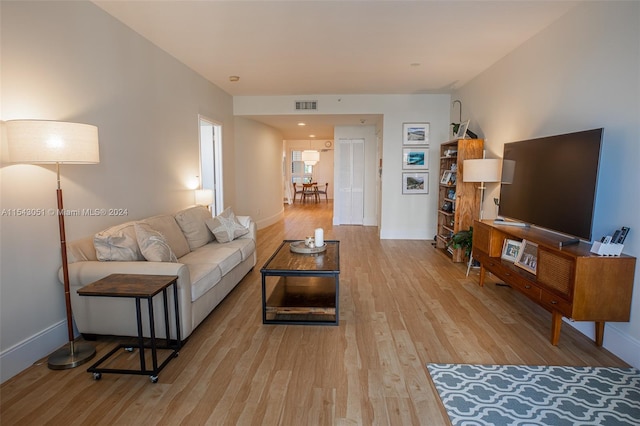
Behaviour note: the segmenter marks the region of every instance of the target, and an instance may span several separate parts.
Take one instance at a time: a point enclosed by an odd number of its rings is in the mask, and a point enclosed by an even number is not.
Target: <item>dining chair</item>
[[[324,194],[325,196],[326,201],[328,202],[328,183],[325,183],[325,185],[324,189],[319,189],[321,188],[315,187],[317,188],[316,192],[319,200],[320,196]]]
[[[304,186],[303,188],[298,190],[296,187],[296,183],[294,181],[293,186],[294,192],[293,203],[295,203],[296,195],[299,194],[300,194],[300,200],[302,203],[304,196]]]
[[[317,191],[317,182],[312,183],[304,184],[303,185],[303,189],[302,200],[305,201],[307,197],[311,197],[317,202],[319,201],[319,197]]]

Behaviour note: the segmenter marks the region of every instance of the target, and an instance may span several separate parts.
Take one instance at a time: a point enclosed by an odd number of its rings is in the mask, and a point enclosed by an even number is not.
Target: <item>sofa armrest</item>
[[[179,284],[190,284],[189,270],[184,264],[171,262],[126,261],[84,261],[69,264],[69,274],[70,286],[75,287],[81,287],[91,283],[114,273],[127,274],[168,275],[179,275]],[[60,268],[58,276],[61,283],[63,282],[63,277],[62,268]],[[190,291],[190,285],[187,285]]]
[[[239,238],[250,238],[256,241],[257,233],[257,227],[255,223],[250,216],[236,216],[237,220],[239,221],[241,225],[247,228],[250,232],[246,234]]]
[[[118,325],[119,319],[115,318],[105,318],[103,313],[92,313],[88,306],[111,304],[117,303],[109,298],[96,298],[101,300],[90,302],[86,299],[97,299],[79,296],[76,291],[84,286],[114,273],[129,274],[168,275],[178,275],[177,286],[181,323],[181,335],[183,339],[189,336],[192,331],[191,281],[188,267],[181,263],[137,261],[81,261],[69,265],[70,292],[75,322],[80,333],[101,334],[136,335],[122,331],[125,324]],[[110,322],[114,323],[114,330],[96,328],[95,324],[106,324]],[[59,272],[59,281],[63,282],[62,268]],[[135,324],[135,316],[127,322]]]

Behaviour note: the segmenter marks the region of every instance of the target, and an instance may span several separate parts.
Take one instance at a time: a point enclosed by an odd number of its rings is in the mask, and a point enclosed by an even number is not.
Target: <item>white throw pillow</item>
[[[164,262],[177,262],[177,258],[173,251],[172,251],[165,238],[161,233],[151,228],[148,224],[139,222],[134,225],[138,244],[143,255],[147,261]]]
[[[134,222],[128,222],[104,230],[94,236],[94,245],[96,252],[97,259],[101,261],[132,261],[145,260],[138,245],[134,226]]]
[[[192,251],[212,241],[213,241],[213,236],[204,221],[211,218],[211,213],[205,206],[195,206],[176,213],[175,218],[184,235],[186,238],[191,251]]]
[[[239,237],[248,233],[249,229],[243,226],[237,219],[231,208],[229,207],[216,217],[207,219],[205,222],[208,227],[214,235],[217,241],[221,243],[229,242]]]

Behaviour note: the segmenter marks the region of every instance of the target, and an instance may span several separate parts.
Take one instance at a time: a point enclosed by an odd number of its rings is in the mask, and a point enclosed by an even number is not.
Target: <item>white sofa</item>
[[[181,339],[185,340],[256,264],[256,225],[248,215],[235,217],[229,209],[215,219],[205,207],[197,206],[180,211],[174,215],[161,215],[112,227],[93,236],[87,237],[67,244],[71,298],[73,314],[77,328],[85,336],[104,335],[137,336],[136,312],[133,298],[97,297],[78,296],[77,289],[114,273],[139,274],[177,275],[178,296],[180,317]],[[153,298],[157,337],[165,338],[162,295]],[[171,339],[175,338],[175,321],[173,313],[173,292],[169,291]],[[144,300],[142,304],[143,329],[145,336],[149,336],[147,304]],[[140,241],[141,234],[150,238]],[[58,275],[62,283],[62,270]],[[159,261],[158,256],[167,256]]]

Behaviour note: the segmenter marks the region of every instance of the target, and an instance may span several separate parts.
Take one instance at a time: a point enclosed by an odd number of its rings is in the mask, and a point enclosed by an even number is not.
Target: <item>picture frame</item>
[[[526,240],[522,240],[522,244],[515,261],[514,264],[519,267],[535,275],[537,270],[537,261],[538,253],[537,255],[538,248],[537,244]]]
[[[402,175],[402,194],[428,194],[428,172],[416,172],[410,173],[405,171]]]
[[[520,251],[522,244],[521,242],[517,240],[505,239],[503,243],[503,248],[501,258],[510,262],[514,263],[516,260]]]
[[[429,148],[419,148],[403,148],[403,169],[429,169]]]
[[[468,120],[464,122],[461,122],[458,128],[458,132],[456,134],[456,139],[465,139],[470,120]]]
[[[451,185],[453,181],[454,177],[454,172],[449,170],[445,170],[441,178],[440,183],[442,185]]]
[[[426,122],[420,123],[403,123],[403,145],[429,145],[429,136],[430,124]]]

